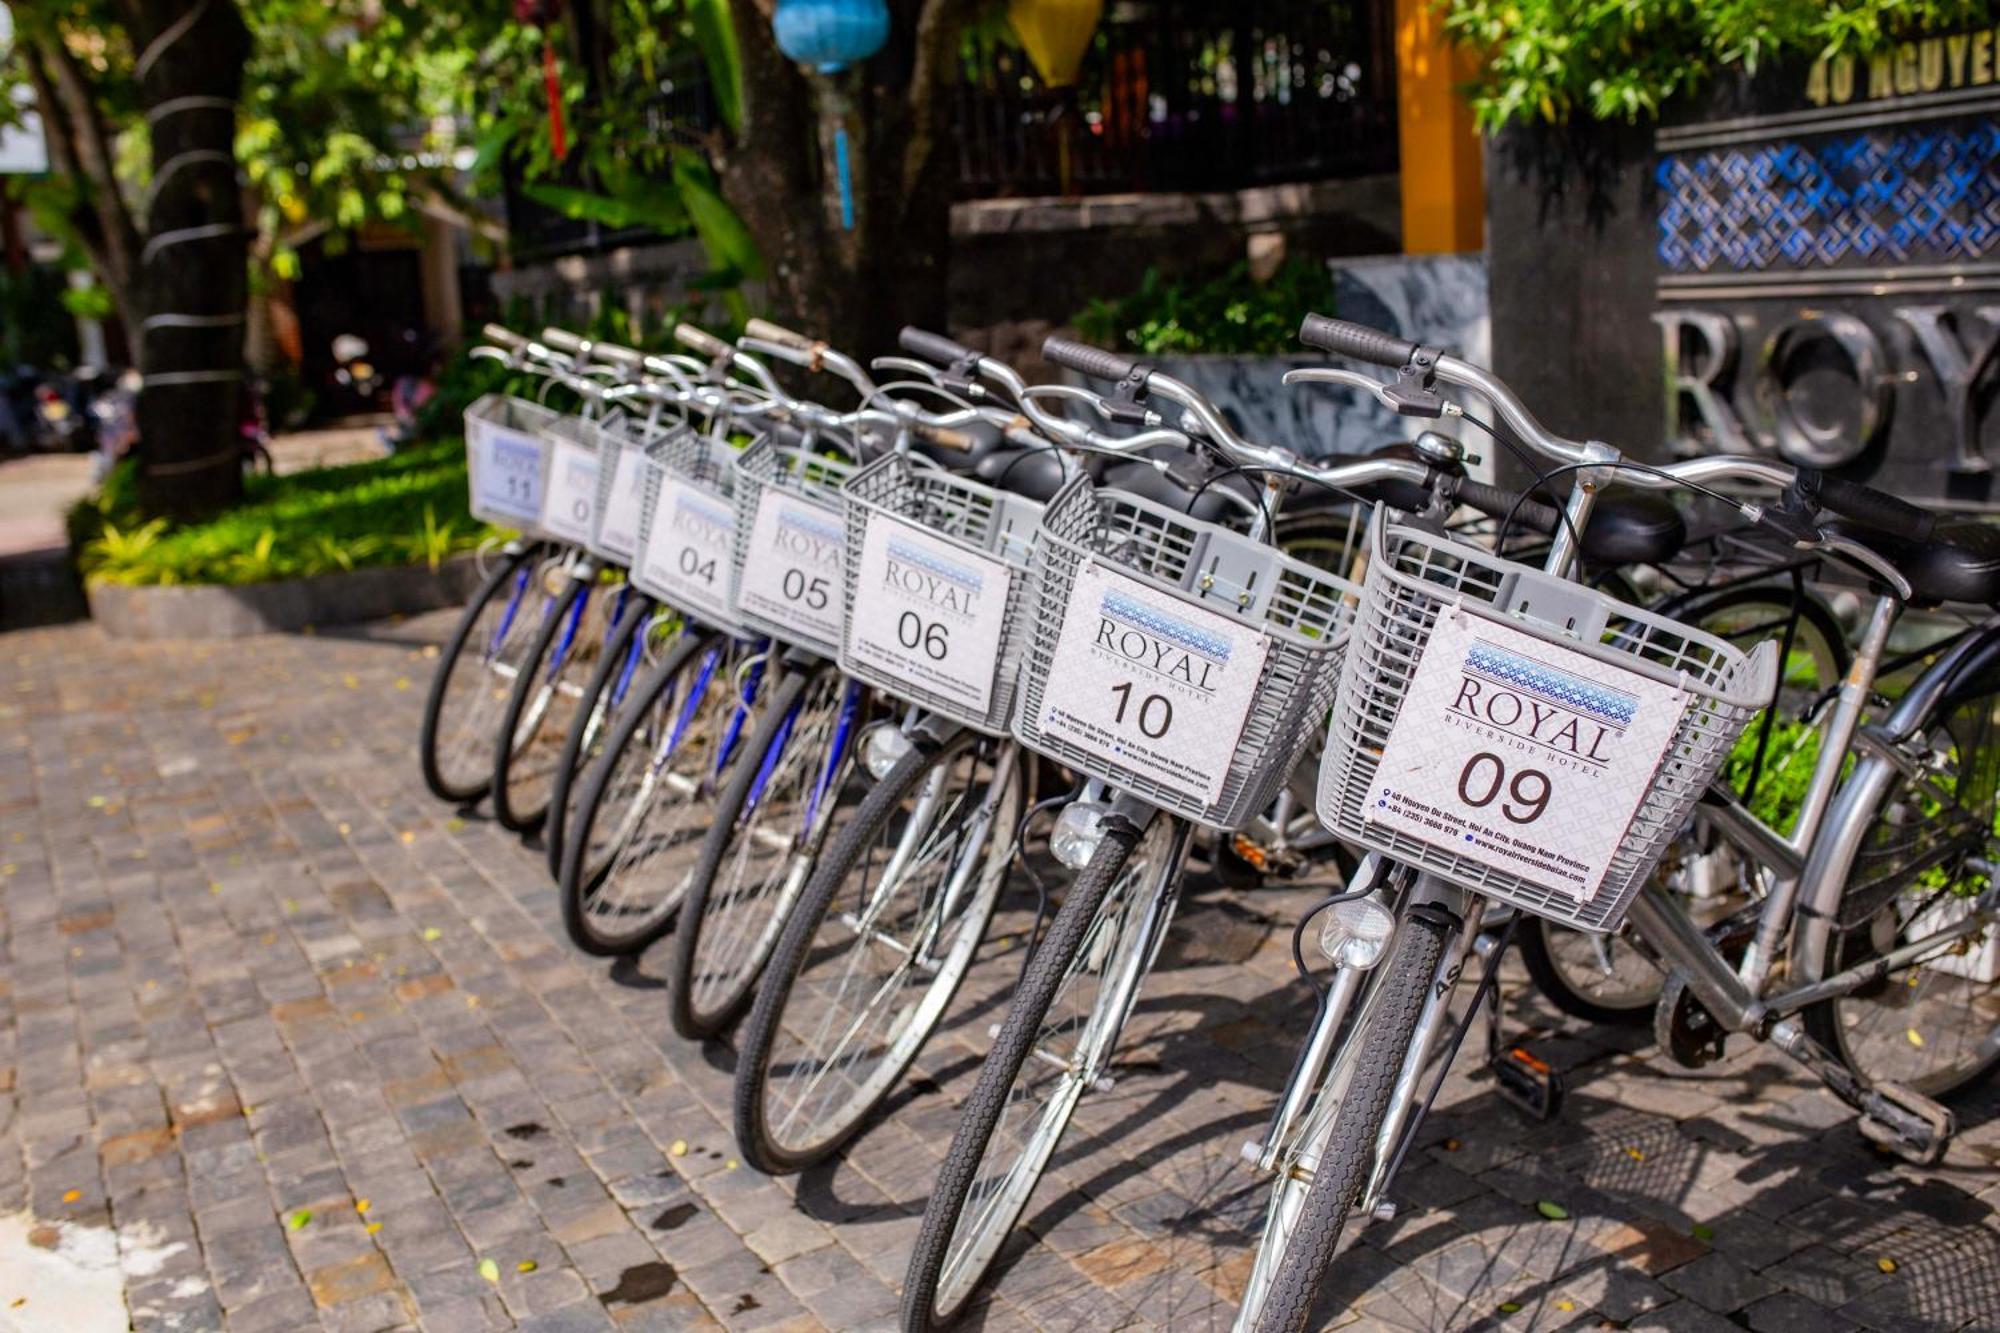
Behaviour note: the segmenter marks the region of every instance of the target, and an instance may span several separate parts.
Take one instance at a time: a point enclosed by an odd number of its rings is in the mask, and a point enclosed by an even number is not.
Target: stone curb
[[[86,588],[91,617],[107,635],[137,639],[217,639],[297,630],[305,626],[336,625],[423,611],[462,602],[477,585],[478,569],[470,554],[447,559],[436,571],[424,566],[372,568],[243,586],[199,586],[141,587],[94,583]]]

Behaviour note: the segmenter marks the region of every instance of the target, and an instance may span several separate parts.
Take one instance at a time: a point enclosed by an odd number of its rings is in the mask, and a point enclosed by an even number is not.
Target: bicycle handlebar
[[[963,361],[977,360],[980,354],[950,338],[912,326],[905,326],[898,334],[898,345],[915,356],[937,364],[947,366]]]
[[[1825,475],[1814,469],[1797,469],[1797,488],[1807,504],[1854,520],[1872,529],[1916,543],[1927,543],[1933,539],[1937,521],[1932,513],[1886,492],[1861,484]]]
[[[1418,349],[1418,344],[1357,323],[1316,314],[1307,314],[1298,333],[1300,342],[1319,349],[1396,369],[1408,364]]]
[[[674,325],[673,335],[678,342],[696,352],[711,359],[720,357],[727,358],[736,350],[727,342],[685,321]]]
[[[1133,359],[1094,346],[1058,336],[1051,336],[1045,340],[1042,349],[1045,358],[1056,364],[1094,378],[1121,383],[1142,370],[1148,373],[1138,375],[1140,391],[1144,391],[1151,372]]]
[[[792,331],[763,318],[752,318],[745,324],[744,333],[746,337],[805,353],[810,353],[825,346],[823,342]]]

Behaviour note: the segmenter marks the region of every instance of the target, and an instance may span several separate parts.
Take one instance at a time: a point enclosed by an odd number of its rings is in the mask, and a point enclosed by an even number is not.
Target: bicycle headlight
[[[862,743],[862,764],[876,781],[882,781],[912,747],[912,743],[899,727],[887,723],[870,728]]]
[[[1110,807],[1096,802],[1076,801],[1065,807],[1059,815],[1050,834],[1049,844],[1051,855],[1066,868],[1080,871],[1089,863],[1103,837],[1103,817]]]
[[[1319,935],[1319,947],[1326,957],[1335,964],[1365,970],[1380,961],[1394,932],[1395,922],[1393,914],[1377,900],[1371,897],[1336,903],[1325,911]]]

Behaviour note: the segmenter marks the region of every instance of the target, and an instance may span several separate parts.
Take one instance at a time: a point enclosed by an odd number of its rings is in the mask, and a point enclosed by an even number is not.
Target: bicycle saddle
[[[1872,527],[1836,518],[1823,525],[1828,531],[1861,543],[1888,559],[1912,586],[1911,604],[1930,605],[1945,602],[1989,605],[2000,601],[2000,526],[1967,520],[1940,523],[1932,542],[1917,543],[1888,535]]]
[[[1582,551],[1587,562],[1612,565],[1665,563],[1680,552],[1687,541],[1687,525],[1681,510],[1664,496],[1629,492],[1601,496],[1593,509],[1582,536]]]

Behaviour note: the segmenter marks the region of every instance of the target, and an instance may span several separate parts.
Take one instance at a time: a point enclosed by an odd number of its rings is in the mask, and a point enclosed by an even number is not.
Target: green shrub
[[[1987,0],[1623,0],[1619,3],[1579,3],[1575,0],[1440,0],[1453,37],[1480,54],[1479,72],[1470,92],[1479,125],[1489,131],[1519,120],[1565,121],[1576,115],[1632,121],[1656,116],[1676,96],[1697,91],[1721,71],[1738,69],[1753,75],[1761,66],[1784,56],[1865,55],[1895,40],[1923,31],[1943,33],[1958,25],[1991,21]]]
[[[1200,354],[1279,355],[1300,353],[1296,335],[1304,312],[1332,312],[1334,301],[1332,273],[1323,262],[1288,259],[1266,283],[1257,283],[1241,261],[1206,279],[1164,279],[1157,269],[1148,269],[1138,289],[1119,298],[1094,300],[1072,320],[1086,341],[1148,355]]]
[[[130,464],[116,468],[99,494],[72,509],[68,526],[86,580],[131,585],[215,584],[240,585],[374,566],[420,564],[434,568],[450,555],[472,548],[492,534],[490,527],[472,518],[467,507],[467,478],[462,439],[448,439],[408,448],[386,459],[275,476],[248,477],[244,504],[211,520],[179,527],[142,519],[133,496]]]

